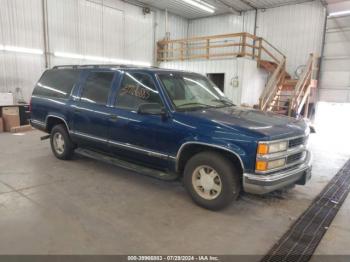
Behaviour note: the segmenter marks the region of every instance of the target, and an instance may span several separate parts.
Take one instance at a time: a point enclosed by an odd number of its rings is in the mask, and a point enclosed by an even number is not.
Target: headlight
[[[282,167],[286,164],[286,160],[285,158],[281,158],[283,159],[279,159],[270,161],[257,160],[256,163],[256,171],[266,171],[281,167]]]
[[[288,147],[288,142],[286,141],[281,141],[283,142],[278,142],[269,144],[265,143],[260,143],[258,146],[258,148],[257,153],[260,154],[264,155],[265,154],[275,153],[283,151],[286,151]]]
[[[269,169],[273,169],[284,166],[286,162],[286,160],[284,157],[283,159],[273,160],[274,161],[269,161],[267,167]]]

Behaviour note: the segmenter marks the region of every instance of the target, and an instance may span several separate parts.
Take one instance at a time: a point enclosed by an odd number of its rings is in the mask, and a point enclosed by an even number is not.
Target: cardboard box
[[[4,126],[5,133],[6,132],[10,132],[12,127],[15,127],[20,126],[19,108],[17,107],[3,107],[2,110],[2,115]]]
[[[0,133],[4,132],[3,118],[1,116],[0,119]]]
[[[12,127],[10,131],[12,132],[10,133],[20,133],[33,130],[33,128],[29,125],[24,125],[22,126]]]

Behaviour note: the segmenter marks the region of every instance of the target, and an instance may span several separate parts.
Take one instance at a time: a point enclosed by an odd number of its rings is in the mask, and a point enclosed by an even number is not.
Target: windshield
[[[233,106],[233,103],[223,94],[221,90],[205,77],[200,75],[195,74],[181,73],[170,73],[168,74],[160,74],[159,77],[163,84],[169,96],[177,110],[190,110],[206,108],[217,107],[215,108]]]

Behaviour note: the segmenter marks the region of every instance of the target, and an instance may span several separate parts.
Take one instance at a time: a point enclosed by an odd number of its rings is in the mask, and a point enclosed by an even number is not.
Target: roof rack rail
[[[159,67],[149,66],[139,66],[127,64],[95,64],[97,65],[92,64],[90,65],[63,65],[55,66],[51,69],[63,69],[67,68],[76,69],[97,68],[115,67],[122,68],[157,68]]]

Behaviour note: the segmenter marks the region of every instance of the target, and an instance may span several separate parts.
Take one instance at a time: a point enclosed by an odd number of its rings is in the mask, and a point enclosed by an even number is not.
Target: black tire
[[[70,137],[64,124],[61,124],[54,126],[51,132],[50,140],[51,148],[53,153],[58,159],[63,160],[67,160],[72,159],[74,151],[74,145]],[[55,148],[55,142],[56,136],[61,136],[62,140],[63,142],[64,140],[64,147],[61,151],[57,149],[57,145]]]
[[[207,209],[214,210],[219,210],[226,207],[240,196],[240,175],[233,163],[232,163],[222,155],[215,152],[208,151],[206,152],[198,153],[187,162],[184,172],[184,185],[194,202]],[[217,172],[215,174],[217,181],[213,182],[220,185],[220,192],[206,189],[209,194],[207,197],[216,197],[213,199],[207,199],[202,197],[198,191],[204,190],[202,194],[205,194],[204,189],[202,185],[196,187],[193,181],[202,181],[197,176],[202,177],[197,170],[203,171],[202,167],[209,167],[206,172],[211,170],[210,168]],[[214,196],[210,196],[213,192]],[[218,175],[220,179],[217,178]]]

